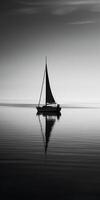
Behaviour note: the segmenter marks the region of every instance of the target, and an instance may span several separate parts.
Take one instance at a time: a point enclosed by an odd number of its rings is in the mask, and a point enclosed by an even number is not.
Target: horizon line
[[[4,102],[0,103],[0,107],[23,107],[30,108],[28,107],[33,108],[34,108],[39,104],[29,103],[2,103]],[[70,105],[68,104],[60,104],[61,108],[98,108],[99,110],[100,106],[97,106],[97,104],[100,104],[100,103],[89,103],[92,104],[96,104],[94,105],[86,105],[86,102],[85,105],[75,105],[75,103],[71,104]],[[78,102],[77,104],[79,104]]]

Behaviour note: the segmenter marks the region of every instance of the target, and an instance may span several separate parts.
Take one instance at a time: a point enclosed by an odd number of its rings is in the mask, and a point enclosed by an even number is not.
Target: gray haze
[[[39,96],[45,61],[45,56],[48,55],[48,69],[52,90],[55,98],[59,103],[76,102],[100,102],[100,36],[100,0],[50,0],[45,1],[21,0],[23,1],[15,0],[2,0],[0,4],[0,51],[0,101],[27,101],[37,103]]]

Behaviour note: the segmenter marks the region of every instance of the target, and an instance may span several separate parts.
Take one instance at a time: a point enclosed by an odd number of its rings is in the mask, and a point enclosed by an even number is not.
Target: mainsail
[[[44,73],[42,85],[40,95],[38,106],[40,105],[41,98],[43,89],[44,81],[45,78],[46,82],[45,81],[46,85],[46,91],[45,98],[45,102],[46,106],[48,104],[56,104],[56,103],[51,91],[49,80],[47,66],[47,57],[46,60],[45,69]]]
[[[47,66],[47,62],[46,65],[46,105],[47,103],[51,104],[55,104],[56,103],[52,94],[49,81],[48,73]]]

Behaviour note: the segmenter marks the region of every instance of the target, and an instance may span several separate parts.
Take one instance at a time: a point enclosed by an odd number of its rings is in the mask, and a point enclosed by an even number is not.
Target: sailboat
[[[54,114],[55,115],[59,115],[60,113],[61,108],[59,104],[57,104],[53,96],[50,85],[48,73],[47,64],[47,58],[46,56],[45,67],[44,73],[41,89],[40,96],[38,106],[36,107],[38,112],[37,114],[41,114],[45,115],[49,114],[50,115]],[[42,93],[44,84],[44,80],[45,82],[46,87],[45,94],[45,101],[44,105],[42,105],[40,104],[41,100]]]

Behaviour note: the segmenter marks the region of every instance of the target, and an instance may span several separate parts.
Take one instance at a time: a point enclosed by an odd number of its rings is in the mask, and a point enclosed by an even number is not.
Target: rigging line
[[[45,139],[43,131],[42,124],[40,118],[40,116],[38,116],[39,121],[40,125],[40,127],[42,135],[44,146],[45,148]]]
[[[44,72],[43,79],[42,83],[40,95],[38,106],[40,105],[41,98],[42,94],[43,87],[45,75],[45,69]]]

